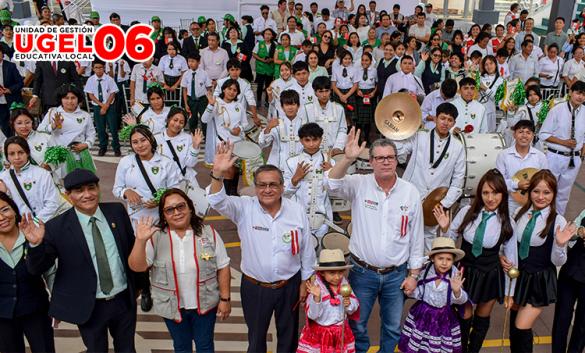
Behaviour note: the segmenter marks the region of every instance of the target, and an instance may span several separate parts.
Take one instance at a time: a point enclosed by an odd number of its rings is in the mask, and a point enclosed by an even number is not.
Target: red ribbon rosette
[[[475,130],[474,129],[473,125],[469,124],[465,126],[464,131],[466,133],[471,133]]]

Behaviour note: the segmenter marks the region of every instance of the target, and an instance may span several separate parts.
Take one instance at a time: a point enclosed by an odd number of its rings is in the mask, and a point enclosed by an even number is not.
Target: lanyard
[[[435,162],[434,159],[434,145],[435,129],[433,129],[430,134],[430,160],[431,168],[434,169],[438,167],[443,159],[450,145],[451,135],[449,134],[447,141],[439,157]]]

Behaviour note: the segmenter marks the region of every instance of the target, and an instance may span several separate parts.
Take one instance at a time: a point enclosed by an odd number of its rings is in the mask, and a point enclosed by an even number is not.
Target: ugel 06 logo
[[[15,26],[14,31],[14,46],[15,52],[13,59],[20,61],[91,61],[97,58],[107,62],[116,61],[126,54],[129,59],[136,62],[143,62],[151,58],[155,51],[155,43],[149,36],[154,30],[151,26],[144,24],[138,24],[131,27],[125,32],[118,26],[111,24],[105,24],[96,29],[91,26]]]

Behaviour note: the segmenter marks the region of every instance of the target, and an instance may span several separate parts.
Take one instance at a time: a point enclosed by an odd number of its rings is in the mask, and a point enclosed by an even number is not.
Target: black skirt
[[[340,98],[335,93],[333,99],[336,102],[340,103],[344,108],[346,119],[349,122],[354,122],[355,120],[356,108],[356,98],[355,93],[349,97],[346,103],[341,102]],[[351,89],[340,89],[338,90],[344,94],[346,94]]]
[[[475,304],[488,302],[495,299],[500,303],[503,303],[505,288],[505,274],[500,264],[486,271],[472,265],[467,265],[464,269],[464,275],[465,281],[463,286],[471,302]]]
[[[522,306],[529,304],[535,307],[543,307],[556,302],[557,298],[557,272],[555,267],[551,266],[547,268],[547,269],[533,273],[522,271],[516,282],[514,298],[514,302]]]
[[[370,104],[363,104],[363,97],[356,96],[357,106],[357,110],[355,116],[355,124],[369,124],[373,122],[374,118],[374,114],[376,107],[376,97],[370,97]],[[370,93],[375,89],[361,89],[360,90],[364,95]]]

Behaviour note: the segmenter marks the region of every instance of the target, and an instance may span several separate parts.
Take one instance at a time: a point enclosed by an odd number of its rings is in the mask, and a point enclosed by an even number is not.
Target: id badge
[[[369,105],[371,104],[370,99],[369,97],[363,97],[363,102],[365,105]]]

